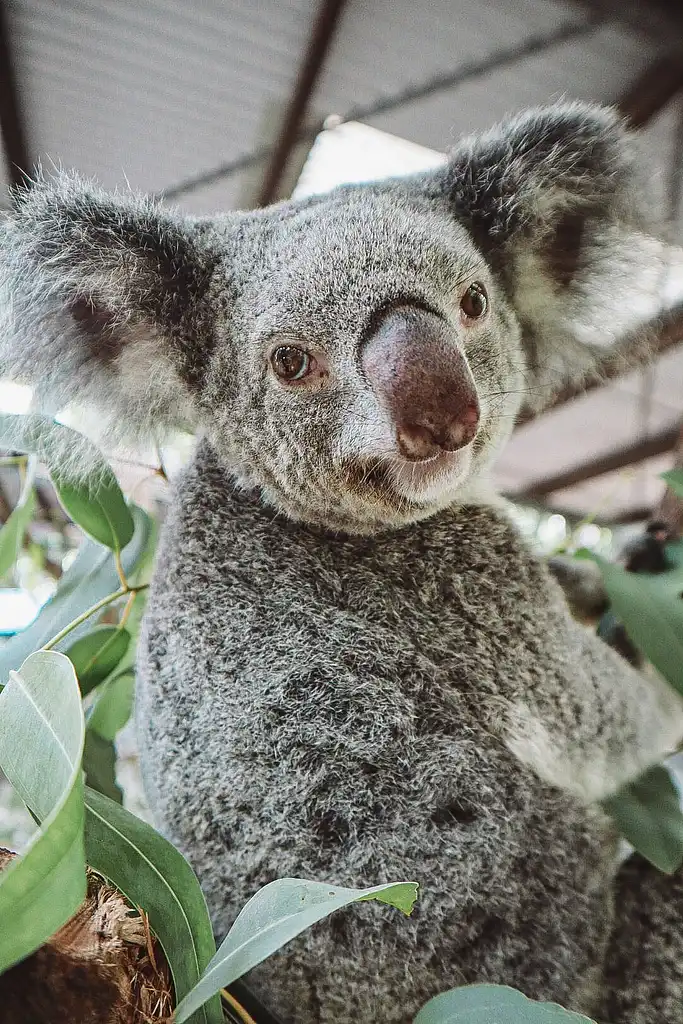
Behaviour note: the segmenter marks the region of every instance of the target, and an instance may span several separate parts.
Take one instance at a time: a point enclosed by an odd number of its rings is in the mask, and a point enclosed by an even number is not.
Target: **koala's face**
[[[447,211],[399,194],[348,189],[310,205],[304,203],[278,210],[264,234],[260,216],[243,235],[237,274],[234,260],[217,264],[211,287],[219,295],[228,275],[233,293],[216,328],[216,344],[201,396],[202,421],[217,450],[244,481],[262,488],[268,500],[291,516],[342,529],[369,530],[409,523],[459,499],[510,431],[518,405],[523,361],[517,323],[493,273],[465,230]]]
[[[74,396],[109,413],[106,425],[143,434],[172,423],[188,424],[207,434],[230,473],[289,516],[332,529],[366,532],[401,526],[466,497],[508,435],[522,399],[549,397],[572,375],[580,377],[593,363],[593,349],[574,338],[569,325],[577,312],[609,320],[610,275],[616,266],[632,294],[644,275],[642,254],[632,246],[635,233],[650,229],[630,143],[612,112],[575,104],[533,111],[459,146],[445,169],[406,180],[343,188],[322,197],[260,211],[198,220],[182,218],[131,195],[110,196],[70,175],[39,181],[18,198],[17,209],[0,229],[0,370],[30,383],[55,406]]]

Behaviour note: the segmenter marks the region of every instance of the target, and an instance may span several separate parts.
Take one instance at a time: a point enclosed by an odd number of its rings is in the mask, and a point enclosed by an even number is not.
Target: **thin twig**
[[[118,625],[118,629],[123,629],[125,626],[129,617],[137,594],[137,590],[130,592]]]
[[[144,584],[134,587],[127,586],[101,599],[71,622],[58,633],[41,648],[43,650],[51,650],[65,638],[72,631],[88,619],[104,608],[127,595],[133,596],[139,592],[148,588],[149,584]]]
[[[248,1012],[227,989],[223,988],[220,993],[222,997],[236,1013],[243,1024],[256,1024],[255,1020]]]
[[[117,573],[124,592],[127,592],[129,588],[128,582],[123,567],[121,560],[120,552],[117,550],[114,551],[114,557]]]

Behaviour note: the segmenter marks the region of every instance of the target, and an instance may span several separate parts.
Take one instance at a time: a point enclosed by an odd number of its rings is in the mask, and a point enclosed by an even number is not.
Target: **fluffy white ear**
[[[441,196],[445,194],[457,218],[465,223],[504,285],[521,322],[529,372],[528,406],[540,408],[569,380],[579,381],[594,365],[604,345],[614,344],[647,304],[654,312],[664,280],[666,250],[655,222],[637,144],[613,110],[573,102],[530,111],[478,137],[467,139],[456,149],[444,171],[438,173]]]
[[[59,175],[53,179],[41,178],[17,194],[14,212],[0,226],[0,375],[33,385],[39,406],[51,413],[73,401],[98,409],[103,431],[124,439],[149,435],[157,428],[193,426],[197,416],[197,401],[215,337],[206,293],[213,271],[213,259],[198,243],[191,223],[165,213],[148,200],[130,194],[110,195],[73,175]]]

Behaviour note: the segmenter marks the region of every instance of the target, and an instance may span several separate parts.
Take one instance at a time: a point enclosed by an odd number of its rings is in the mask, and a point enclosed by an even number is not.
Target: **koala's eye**
[[[285,381],[297,381],[302,379],[310,373],[314,366],[314,359],[304,350],[294,346],[280,346],[272,352],[271,363],[275,372],[279,378]]]
[[[474,320],[479,319],[487,312],[488,306],[488,298],[485,288],[479,283],[475,282],[470,285],[463,295],[460,304],[460,308],[466,320]]]

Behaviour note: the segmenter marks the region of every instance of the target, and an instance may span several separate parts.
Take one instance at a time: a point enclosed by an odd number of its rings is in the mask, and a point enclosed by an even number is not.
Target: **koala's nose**
[[[387,315],[366,342],[362,352],[362,368],[380,403],[390,414],[401,453],[410,460],[418,461],[430,458],[444,451],[456,451],[475,438],[480,416],[480,408],[475,384],[467,361],[457,345],[451,327],[434,314],[410,307],[400,307]]]

